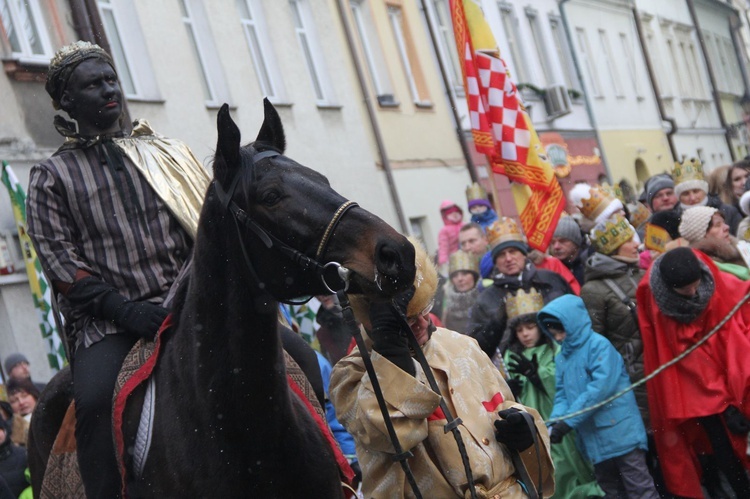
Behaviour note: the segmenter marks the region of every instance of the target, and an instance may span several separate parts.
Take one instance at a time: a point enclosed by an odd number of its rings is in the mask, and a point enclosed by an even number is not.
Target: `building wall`
[[[611,171],[616,182],[623,178],[629,181],[640,192],[646,179],[651,176],[659,173],[670,172],[673,166],[670,150],[665,135],[661,129],[651,130],[637,130],[607,130],[600,133],[603,146],[606,149]]]

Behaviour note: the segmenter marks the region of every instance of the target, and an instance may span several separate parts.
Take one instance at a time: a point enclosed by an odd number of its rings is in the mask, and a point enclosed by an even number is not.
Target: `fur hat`
[[[567,239],[574,243],[576,246],[580,247],[583,242],[583,236],[580,227],[573,217],[566,215],[560,217],[556,228],[553,237]]]
[[[700,263],[697,257],[691,249],[686,247],[680,247],[666,252],[658,261],[661,277],[665,284],[672,288],[677,288],[685,286],[694,282],[701,278],[702,273]]]
[[[679,228],[680,235],[688,241],[692,243],[704,238],[709,228],[710,223],[713,216],[719,210],[708,206],[696,206],[688,209],[683,212]]]
[[[10,371],[19,363],[24,362],[29,363],[28,359],[23,354],[19,353],[14,353],[5,358],[4,364],[5,372],[10,375]]]
[[[645,186],[646,203],[650,209],[653,209],[652,202],[653,199],[658,192],[665,189],[670,188],[674,189],[675,183],[671,176],[664,174],[658,174],[648,179]]]
[[[701,161],[695,158],[691,158],[690,160],[686,160],[681,163],[675,163],[672,174],[675,184],[675,193],[678,197],[685,191],[693,189],[700,189],[707,193],[709,189],[708,183],[705,179]]]
[[[525,256],[530,251],[522,233],[515,221],[511,218],[502,216],[490,225],[486,230],[487,239],[491,248],[491,256],[493,261],[502,250],[510,247],[514,247],[520,250]]]
[[[576,184],[569,194],[570,201],[579,209],[584,217],[596,223],[606,220],[614,213],[625,208],[620,200],[613,197],[599,186],[592,186],[586,183]]]
[[[407,317],[415,316],[427,308],[434,298],[438,287],[438,274],[432,259],[429,256],[420,241],[411,236],[407,238],[413,245],[415,249],[415,262],[417,270],[414,281],[415,293],[408,304],[407,311]],[[369,299],[362,295],[350,295],[350,302],[356,319],[360,322],[366,324],[370,324],[369,315],[369,307],[370,303]]]

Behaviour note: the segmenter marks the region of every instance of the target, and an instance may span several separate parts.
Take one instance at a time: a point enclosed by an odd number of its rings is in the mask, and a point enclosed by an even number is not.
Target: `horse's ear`
[[[277,111],[268,99],[264,97],[264,120],[255,142],[261,142],[269,144],[282,153],[285,151],[285,137],[282,123]]]
[[[241,137],[240,130],[230,116],[228,105],[225,103],[220,109],[217,116],[217,123],[218,139],[214,163],[214,176],[222,185],[226,184],[240,164],[240,143]]]

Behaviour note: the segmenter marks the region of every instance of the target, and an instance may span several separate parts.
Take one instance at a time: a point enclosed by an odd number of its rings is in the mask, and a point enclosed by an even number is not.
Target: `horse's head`
[[[408,240],[375,215],[355,205],[346,207],[347,200],[332,189],[326,177],[284,156],[285,138],[279,115],[271,104],[265,99],[265,119],[255,142],[240,146],[240,132],[230,115],[226,104],[218,112],[218,142],[214,162],[214,184],[206,203],[220,203],[226,211],[227,237],[234,238],[234,246],[243,247],[237,240],[240,236],[246,250],[234,249],[232,255],[243,262],[250,260],[250,277],[255,272],[259,283],[277,299],[288,299],[305,295],[329,293],[316,271],[319,267],[306,265],[292,249],[322,265],[335,261],[352,271],[350,291],[372,295],[390,296],[410,285],[415,277],[414,248]]]

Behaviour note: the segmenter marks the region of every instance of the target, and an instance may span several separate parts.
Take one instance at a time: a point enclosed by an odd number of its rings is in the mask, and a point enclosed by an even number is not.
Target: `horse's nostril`
[[[401,266],[401,257],[399,252],[390,244],[386,242],[379,242],[376,248],[376,266],[381,273],[390,277],[396,277]]]

